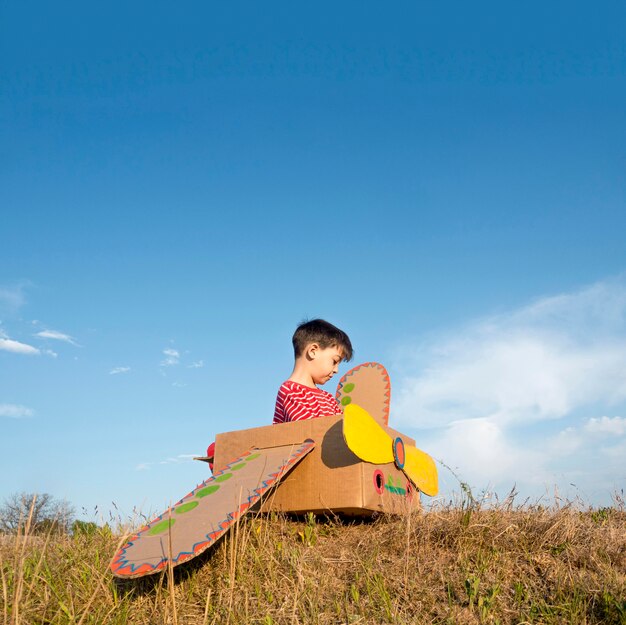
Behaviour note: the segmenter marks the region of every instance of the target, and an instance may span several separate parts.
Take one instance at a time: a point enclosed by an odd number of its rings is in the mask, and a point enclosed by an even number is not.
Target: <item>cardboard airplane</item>
[[[341,378],[335,395],[345,414],[218,434],[215,443],[215,463],[212,477],[203,482],[170,508],[130,537],[115,555],[110,568],[114,575],[121,578],[139,577],[163,571],[169,564],[176,566],[198,555],[215,543],[239,518],[250,510],[301,513],[307,512],[367,516],[376,513],[400,513],[420,507],[419,492],[432,496],[438,492],[437,469],[432,458],[415,447],[414,440],[388,427],[391,386],[388,373],[380,363],[365,363],[354,368]]]

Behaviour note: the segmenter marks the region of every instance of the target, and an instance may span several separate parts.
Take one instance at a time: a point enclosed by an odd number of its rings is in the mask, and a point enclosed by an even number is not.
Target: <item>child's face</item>
[[[313,344],[308,347],[307,353],[309,365],[309,371],[315,385],[322,385],[329,381],[338,371],[338,366],[343,358],[343,353],[341,349],[335,346],[323,348],[316,344]]]

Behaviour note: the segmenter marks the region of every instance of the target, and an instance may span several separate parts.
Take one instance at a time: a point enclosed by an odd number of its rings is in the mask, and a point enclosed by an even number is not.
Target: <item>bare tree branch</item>
[[[31,525],[31,533],[45,533],[49,531],[65,533],[69,531],[74,517],[74,508],[66,501],[57,499],[47,493],[37,494],[34,504]],[[22,492],[13,494],[6,498],[0,509],[0,533],[14,534],[26,522],[35,494]]]

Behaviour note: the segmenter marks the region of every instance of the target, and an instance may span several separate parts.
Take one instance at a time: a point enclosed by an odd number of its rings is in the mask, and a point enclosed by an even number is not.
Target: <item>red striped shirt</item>
[[[323,390],[306,386],[292,381],[286,381],[280,387],[277,396],[273,423],[277,424],[339,414],[343,412],[333,395]]]

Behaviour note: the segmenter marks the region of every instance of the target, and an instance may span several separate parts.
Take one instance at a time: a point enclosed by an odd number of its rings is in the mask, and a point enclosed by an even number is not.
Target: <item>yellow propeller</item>
[[[399,438],[394,440],[371,416],[367,411],[355,404],[351,403],[344,408],[343,433],[346,444],[353,453],[362,460],[374,464],[383,464],[394,462],[399,469],[403,471],[413,484],[426,495],[433,496],[438,493],[438,480],[437,469],[434,461],[429,455],[413,446],[407,445]]]

